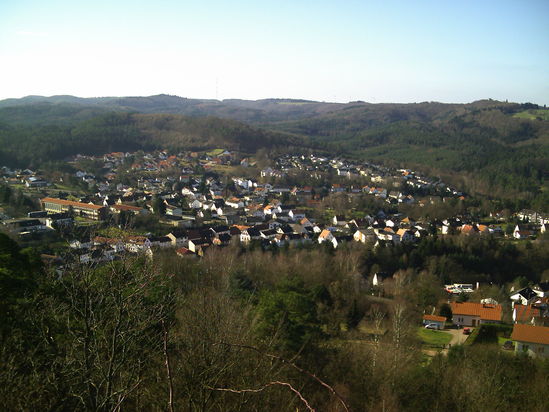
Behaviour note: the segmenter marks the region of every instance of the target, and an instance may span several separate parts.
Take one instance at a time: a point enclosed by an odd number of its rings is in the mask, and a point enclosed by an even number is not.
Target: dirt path
[[[468,337],[470,335],[464,335],[463,333],[463,329],[449,329],[443,331],[452,335],[452,339],[449,344],[452,345],[463,344]],[[470,328],[472,333],[473,328]]]

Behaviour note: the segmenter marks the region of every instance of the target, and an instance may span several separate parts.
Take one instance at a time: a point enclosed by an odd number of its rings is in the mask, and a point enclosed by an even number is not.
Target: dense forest
[[[211,251],[201,260],[165,254],[156,256],[152,261],[144,257],[129,258],[96,268],[75,265],[62,276],[44,266],[32,250],[22,249],[7,236],[0,234],[0,365],[0,398],[4,410],[46,410],[293,411],[298,410],[371,411],[545,411],[549,407],[546,392],[549,382],[549,363],[502,351],[497,345],[483,344],[453,347],[445,354],[424,355],[417,334],[422,312],[431,307],[441,310],[442,281],[451,278],[456,264],[462,264],[465,270],[483,272],[502,281],[513,279],[513,271],[547,278],[547,253],[542,243],[512,250],[488,241],[460,239],[428,240],[419,245],[414,256],[387,248],[368,250],[357,246],[341,251],[292,248],[276,252],[236,246]],[[368,280],[372,271],[396,270],[394,281],[382,290],[372,289]],[[495,254],[514,256],[517,264],[509,268],[492,264]],[[499,287],[486,287],[482,293],[502,301],[504,293]],[[527,284],[527,277],[512,280]]]

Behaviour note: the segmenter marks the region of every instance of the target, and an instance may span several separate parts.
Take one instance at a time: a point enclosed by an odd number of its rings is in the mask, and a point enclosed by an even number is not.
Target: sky
[[[343,0],[211,1],[163,0],[147,1],[131,0],[1,0],[0,5],[0,99],[30,95],[52,95],[67,94],[84,97],[153,95],[163,93],[192,98],[242,99],[293,98],[339,102],[361,100],[369,102],[469,102],[485,98],[542,104],[549,104],[549,0],[444,0],[362,1]]]

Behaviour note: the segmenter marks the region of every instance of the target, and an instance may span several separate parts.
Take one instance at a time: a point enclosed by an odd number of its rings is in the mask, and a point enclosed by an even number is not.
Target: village
[[[11,217],[1,209],[2,229],[21,240],[58,246],[42,256],[61,273],[73,264],[99,265],[121,258],[126,254],[144,254],[152,259],[156,253],[172,253],[180,257],[202,257],[212,248],[234,245],[250,248],[259,247],[264,250],[294,247],[321,247],[336,250],[347,243],[362,244],[366,248],[390,247],[401,244],[412,245],[427,237],[452,235],[475,236],[492,236],[514,242],[530,240],[545,232],[549,223],[549,216],[526,209],[512,216],[497,214],[486,219],[463,211],[460,204],[466,201],[467,195],[437,179],[427,177],[409,169],[393,169],[378,165],[316,155],[281,155],[267,161],[219,149],[208,153],[189,152],[171,155],[164,151],[148,153],[112,153],[96,157],[79,155],[67,161],[74,173],[39,173],[29,170],[0,169],[4,184],[20,191],[40,205],[40,210],[29,210],[26,216]],[[478,284],[454,284],[445,286],[451,305],[452,318],[430,314],[423,315],[424,327],[435,331],[447,330],[452,336],[444,340],[449,345],[463,342],[474,329],[485,323],[504,323],[503,305],[489,298],[476,303],[459,298],[478,290]],[[549,343],[543,333],[532,329],[549,325],[549,286],[546,281],[533,288],[527,287],[511,292],[510,301],[513,324],[522,325],[508,330],[506,342],[519,342],[512,348],[541,356],[549,356]],[[420,209],[446,207],[450,204],[460,213],[444,219],[411,217]],[[392,274],[376,273],[371,280],[373,290],[382,291],[384,280]]]
[[[276,159],[273,165],[261,169],[250,167],[250,158],[245,157],[235,162],[247,176],[224,176],[214,172],[224,167],[234,170],[235,158],[231,152],[219,149],[217,155],[192,152],[175,156],[162,152],[142,154],[139,162],[134,162],[122,171],[122,165],[136,156],[129,153],[113,153],[100,157],[77,156],[68,163],[78,167],[83,160],[100,165],[102,176],[87,170],[77,170],[71,178],[80,184],[78,191],[63,191],[63,176],[54,181],[29,170],[0,169],[7,185],[21,186],[40,202],[41,211],[29,211],[26,217],[11,218],[3,213],[2,222],[6,229],[22,237],[60,229],[70,238],[70,229],[104,227],[112,226],[127,229],[125,235],[118,238],[99,236],[86,239],[68,239],[72,249],[96,250],[104,245],[103,254],[81,254],[81,262],[107,260],[124,251],[137,252],[172,247],[180,254],[202,254],[209,246],[222,246],[236,240],[246,244],[257,242],[263,247],[310,243],[329,244],[336,249],[341,243],[353,241],[375,245],[414,242],[426,236],[452,234],[506,236],[516,239],[530,239],[547,229],[549,217],[534,211],[522,211],[515,216],[515,221],[524,222],[503,230],[504,216],[494,216],[496,224],[486,224],[470,215],[461,214],[444,219],[414,219],[399,210],[399,206],[408,205],[418,208],[465,200],[464,194],[438,180],[428,178],[408,169],[392,169],[368,163],[357,164],[345,160],[316,156],[285,155]],[[155,236],[139,235],[127,225],[132,217],[142,217],[147,215],[157,216],[160,230]],[[369,198],[376,201],[367,205],[368,210],[360,210],[360,201]],[[130,183],[128,176],[131,172],[133,178]]]

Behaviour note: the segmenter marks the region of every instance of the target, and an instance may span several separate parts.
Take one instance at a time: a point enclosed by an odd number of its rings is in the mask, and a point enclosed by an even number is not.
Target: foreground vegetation
[[[241,249],[235,246],[209,251],[202,260],[158,254],[152,261],[144,257],[133,257],[95,268],[73,266],[61,276],[43,266],[33,250],[23,250],[5,235],[0,235],[0,314],[3,320],[0,331],[0,400],[5,410],[180,410],[191,411],[222,410],[327,410],[442,411],[489,411],[514,410],[542,411],[548,408],[546,389],[549,383],[549,364],[503,352],[495,344],[452,347],[447,355],[438,355],[425,362],[416,329],[424,309],[439,305],[441,290],[437,273],[419,272],[420,265],[399,271],[383,291],[370,288],[365,275],[393,260],[386,249],[366,253],[362,247],[333,252],[328,250],[290,249],[275,252]],[[387,333],[369,335],[372,330],[383,330]]]

